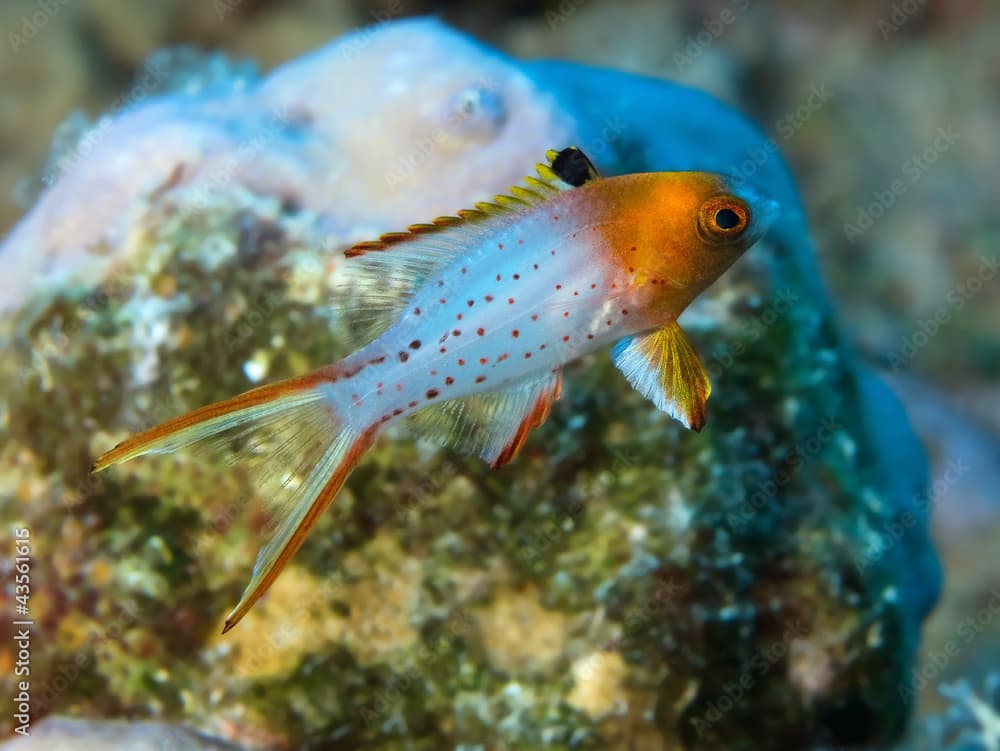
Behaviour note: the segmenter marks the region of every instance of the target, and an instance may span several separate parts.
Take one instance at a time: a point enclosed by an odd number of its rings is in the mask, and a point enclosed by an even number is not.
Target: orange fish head
[[[675,315],[702,291],[718,278],[733,262],[763,236],[779,214],[779,204],[755,188],[735,185],[723,175],[701,172],[632,174],[630,184],[622,186],[626,205],[632,207],[629,216],[630,229],[619,236],[619,261],[636,275],[637,283],[655,297],[649,302],[656,307],[667,307]]]

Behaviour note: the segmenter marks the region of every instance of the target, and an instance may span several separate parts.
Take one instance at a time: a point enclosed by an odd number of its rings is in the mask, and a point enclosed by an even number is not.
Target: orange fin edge
[[[560,398],[562,389],[562,375],[561,371],[556,374],[556,378],[550,389],[541,394],[530,411],[525,415],[511,439],[502,451],[490,465],[494,469],[498,469],[506,465],[515,458],[524,444],[531,430],[541,426],[547,419],[551,411],[552,404]]]
[[[311,503],[309,510],[264,577],[249,593],[245,593],[238,604],[228,615],[221,633],[226,634],[236,626],[271,586],[300,547],[319,518],[335,497],[360,458],[373,443],[379,426],[373,426],[358,437],[317,496]]]

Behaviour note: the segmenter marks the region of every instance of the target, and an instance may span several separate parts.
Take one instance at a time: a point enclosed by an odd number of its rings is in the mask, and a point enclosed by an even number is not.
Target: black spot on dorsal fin
[[[600,176],[593,164],[583,151],[574,146],[560,150],[551,161],[551,168],[559,178],[568,184],[577,187]]]

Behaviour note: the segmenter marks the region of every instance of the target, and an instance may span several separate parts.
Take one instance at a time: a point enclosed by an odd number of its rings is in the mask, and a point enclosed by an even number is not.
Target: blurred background
[[[749,115],[773,139],[796,173],[814,230],[824,274],[845,333],[901,394],[932,459],[936,477],[932,501],[935,537],[946,571],[944,596],[926,631],[928,653],[955,637],[984,593],[1000,589],[1000,185],[1000,45],[1000,11],[993,0],[900,0],[889,2],[756,3],[748,0],[617,2],[606,0],[511,0],[486,4],[408,0],[330,2],[323,0],[159,0],[137,3],[120,0],[4,0],[0,13],[0,232],[6,233],[38,195],[53,135],[68,118],[94,117],[114,106],[150,53],[165,46],[188,45],[254,61],[264,72],[367,22],[430,13],[517,58],[561,58],[675,80],[710,92]],[[990,621],[976,647],[949,661],[935,681],[982,677],[997,665],[1000,624]],[[935,692],[925,690],[925,702],[936,704]]]

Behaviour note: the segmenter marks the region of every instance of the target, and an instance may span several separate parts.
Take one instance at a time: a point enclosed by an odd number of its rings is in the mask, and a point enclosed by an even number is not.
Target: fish
[[[223,634],[234,627],[273,583],[379,434],[400,419],[462,451],[476,453],[496,469],[515,458],[531,431],[544,423],[561,392],[564,365],[611,344],[611,357],[629,384],[663,411],[694,431],[704,427],[710,387],[707,371],[677,320],[688,305],[764,235],[779,214],[778,203],[752,186],[709,172],[656,172],[603,176],[579,148],[549,150],[533,176],[490,201],[346,248],[344,270],[359,303],[342,311],[345,319],[369,330],[368,342],[338,362],[191,411],[126,439],[95,460],[95,473],[140,456],[209,445],[248,468],[270,518],[245,592],[225,620]]]

